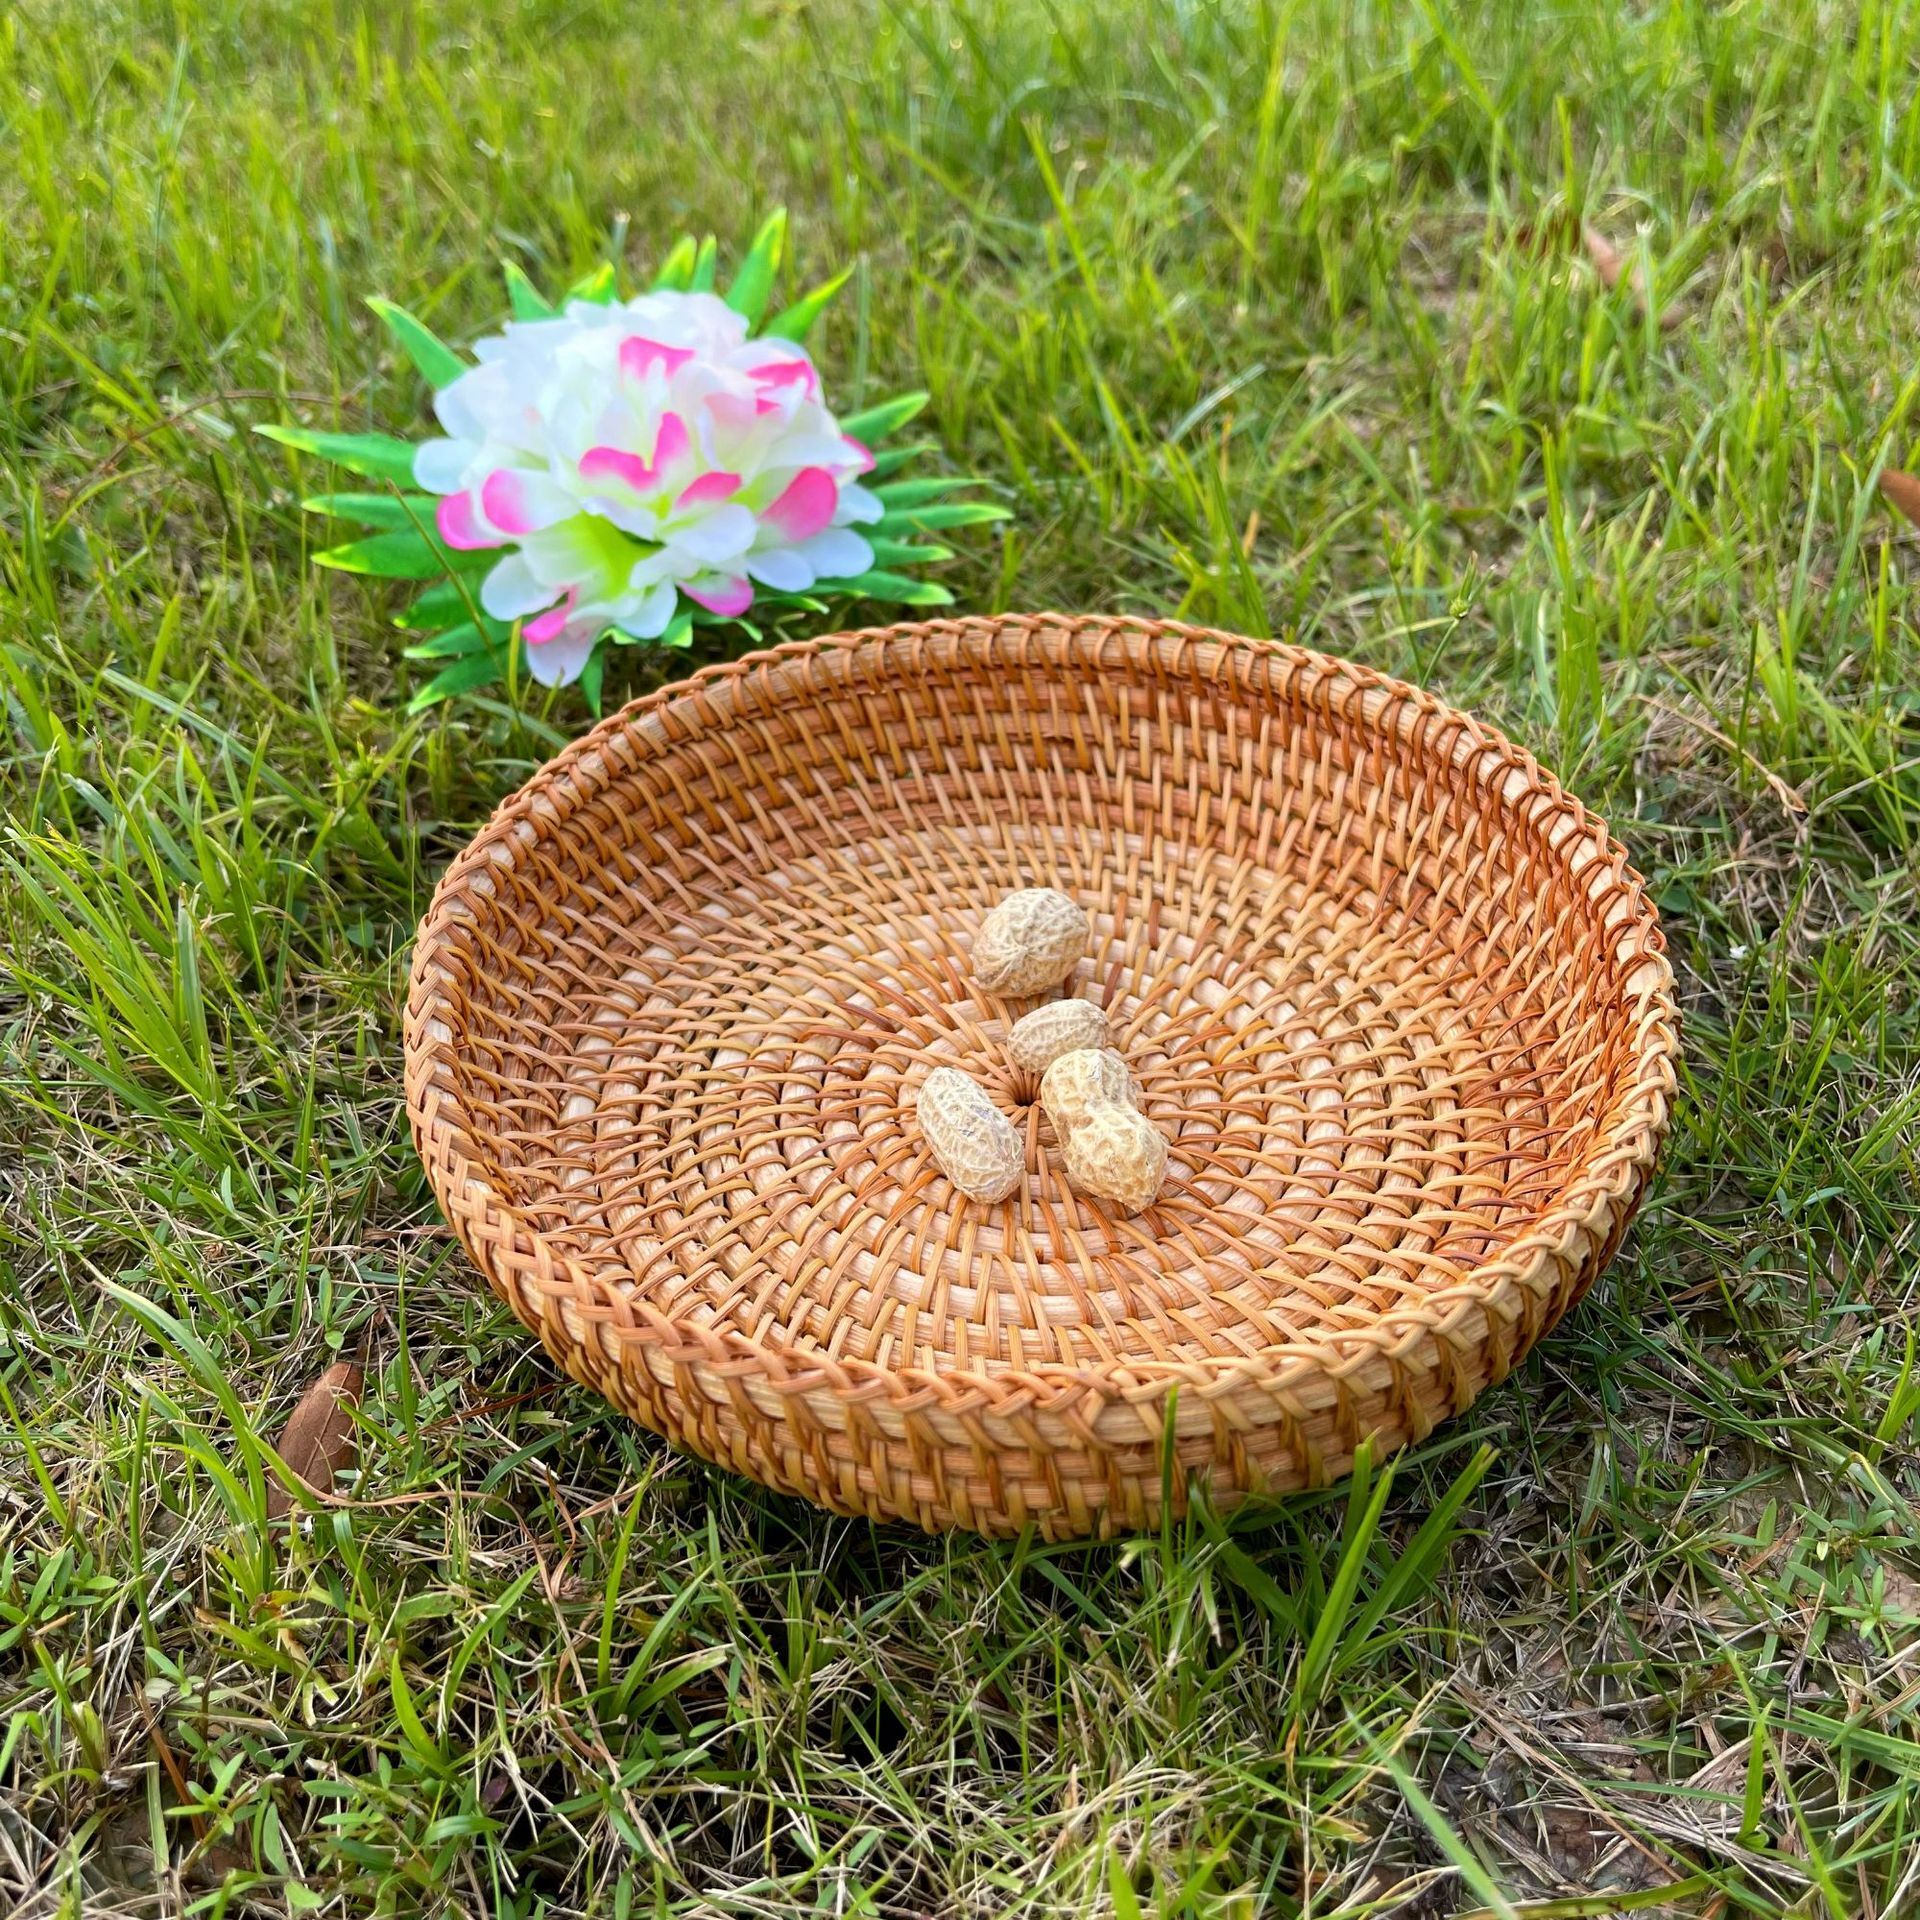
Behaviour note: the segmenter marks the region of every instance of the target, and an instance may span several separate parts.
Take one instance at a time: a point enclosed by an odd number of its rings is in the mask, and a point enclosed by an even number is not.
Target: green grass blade
[[[1498,1920],[1520,1920],[1513,1903],[1492,1880],[1483,1861],[1463,1839],[1397,1757],[1381,1749],[1378,1755],[1380,1764],[1391,1774],[1405,1801],[1473,1893],[1483,1902],[1486,1910]]]

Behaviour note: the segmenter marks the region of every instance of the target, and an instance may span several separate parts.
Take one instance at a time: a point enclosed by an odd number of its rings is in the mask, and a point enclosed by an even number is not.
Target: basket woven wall
[[[1176,1501],[1195,1476],[1222,1502],[1337,1477],[1365,1435],[1386,1448],[1418,1439],[1507,1373],[1611,1257],[1643,1189],[1668,1115],[1676,1046],[1670,975],[1654,911],[1620,847],[1519,748],[1424,693],[1323,655],[1159,622],[1041,616],[945,621],[793,645],[709,671],[609,718],[516,794],[447,873],[419,935],[406,1020],[408,1108],[433,1188],[477,1267],[566,1370],[695,1454],[841,1511],[990,1532],[1111,1533],[1155,1520],[1170,1428]],[[1068,988],[1102,1004],[1173,1152],[1161,1203],[1131,1221],[1069,1191],[1032,1083],[1005,1063],[1004,1031],[1027,1007],[973,989],[965,960],[974,928],[1007,890],[1056,885],[1091,912],[1094,948]],[[913,1091],[935,1064],[972,1071],[1026,1132],[1028,1181],[998,1206],[962,1200],[930,1161],[913,1121]]]

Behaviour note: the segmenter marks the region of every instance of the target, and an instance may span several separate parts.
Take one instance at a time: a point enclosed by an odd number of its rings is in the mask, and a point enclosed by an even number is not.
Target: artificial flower
[[[697,629],[736,624],[748,638],[848,597],[927,607],[951,603],[945,588],[899,570],[953,557],[924,533],[1005,518],[998,505],[941,497],[977,483],[962,477],[894,478],[917,448],[871,450],[919,411],[927,396],[909,393],[841,419],[829,407],[805,337],[846,273],[763,322],[785,239],[781,213],[764,223],[730,286],[714,290],[714,241],[677,243],[650,290],[622,299],[606,266],[551,305],[514,266],[506,270],[512,317],[462,359],[413,315],[382,300],[369,301],[432,387],[440,434],[417,446],[391,436],[262,426],[269,437],[384,483],[387,492],[324,493],[304,505],[374,531],[314,556],[332,569],[430,583],[399,620],[420,635],[406,654],[437,669],[412,699],[415,710],[506,678],[514,648],[531,679],[552,686],[579,680],[596,711],[608,641],[686,647]]]
[[[521,620],[531,674],[546,685],[572,681],[609,627],[640,640],[658,639],[673,621],[681,596],[723,617],[746,614],[760,585],[792,593],[868,570],[875,554],[856,527],[882,519],[886,505],[857,479],[874,465],[868,448],[842,432],[822,400],[819,373],[802,345],[748,334],[747,320],[710,292],[659,290],[611,306],[575,299],[556,317],[515,322],[475,344],[476,366],[437,392],[433,405],[447,437],[428,441],[414,455],[414,478],[439,498],[439,536],[454,550],[503,549],[478,591],[482,607],[498,621]]]

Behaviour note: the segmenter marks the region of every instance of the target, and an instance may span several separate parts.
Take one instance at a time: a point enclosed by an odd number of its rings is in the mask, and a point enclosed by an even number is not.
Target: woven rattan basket
[[[1223,1503],[1338,1477],[1365,1435],[1383,1449],[1418,1439],[1507,1373],[1611,1257],[1642,1191],[1669,1113],[1676,1039],[1670,974],[1654,912],[1618,844],[1522,750],[1423,692],[1316,653],[1163,623],[1054,615],[936,622],[780,647],[637,702],[573,745],[509,802],[446,874],[419,935],[407,1015],[407,1095],[417,1143],[444,1210],[479,1269],[561,1365],[647,1425],[705,1458],[843,1512],[1062,1537],[1141,1527],[1196,1477]],[[984,912],[1020,884],[1061,887],[1091,912],[1093,950],[1068,988],[1103,1005],[1172,1156],[1160,1204],[1129,1220],[1067,1189],[1050,1129],[1001,1040],[1021,1011],[970,986],[967,949]],[[1026,1131],[1028,1181],[1001,1205],[961,1200],[930,1160],[912,1116],[915,1087],[939,1063],[972,1071]]]

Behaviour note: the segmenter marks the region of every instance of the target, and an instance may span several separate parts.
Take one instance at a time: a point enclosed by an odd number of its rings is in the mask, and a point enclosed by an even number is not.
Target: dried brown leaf
[[[1522,222],[1512,230],[1512,245],[1521,253],[1537,258],[1546,258],[1564,253],[1574,240],[1576,229],[1568,214],[1562,210],[1535,220]]]
[[[1589,261],[1602,284],[1610,291],[1616,289],[1624,279],[1629,292],[1643,312],[1647,309],[1648,291],[1643,263],[1637,260],[1629,267],[1627,259],[1605,236],[1590,226],[1582,229],[1582,239]],[[1683,316],[1683,308],[1676,302],[1659,315],[1658,324],[1662,330],[1671,330]]]
[[[1606,238],[1590,226],[1583,230],[1584,243],[1590,261],[1603,284],[1610,290],[1618,286],[1625,267],[1624,257]]]
[[[360,1367],[342,1361],[330,1367],[306,1390],[275,1442],[275,1451],[290,1469],[317,1492],[330,1492],[337,1474],[352,1461],[355,1443],[352,1409],[358,1402],[364,1381]],[[269,1481],[266,1506],[270,1518],[282,1517],[292,1509],[293,1497],[277,1478]]]
[[[1912,523],[1920,527],[1920,481],[1906,471],[1883,467],[1878,477],[1879,489],[1887,500]]]

